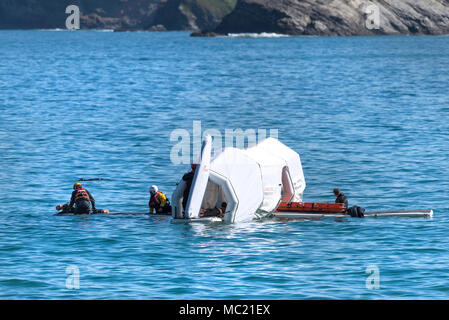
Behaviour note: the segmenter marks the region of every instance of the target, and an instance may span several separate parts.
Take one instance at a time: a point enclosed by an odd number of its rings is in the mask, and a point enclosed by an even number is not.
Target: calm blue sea
[[[186,32],[140,33],[29,31],[0,31],[0,299],[406,299],[449,299],[449,37],[305,37],[283,38],[190,38]],[[307,183],[305,201],[333,201],[332,188],[340,187],[351,203],[370,209],[433,208],[434,219],[392,218],[278,222],[270,220],[231,225],[173,225],[167,217],[127,216],[54,216],[55,206],[69,200],[73,183],[80,178],[104,178],[83,184],[96,197],[97,207],[118,211],[147,211],[148,187],[154,183],[170,196],[188,165],[171,163],[170,152],[175,143],[169,137],[176,128],[192,132],[193,121],[201,121],[202,129],[279,129],[279,139],[300,153]],[[79,270],[79,290],[74,280]],[[371,276],[377,276],[379,288]]]

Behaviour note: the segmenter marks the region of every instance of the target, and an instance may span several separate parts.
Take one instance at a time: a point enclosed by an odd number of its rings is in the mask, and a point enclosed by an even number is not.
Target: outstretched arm
[[[75,202],[75,199],[76,191],[73,191],[71,197],[71,199],[69,203],[69,208],[72,208]]]
[[[152,211],[156,211],[156,208],[158,204],[156,197],[149,199],[149,212],[150,214],[154,212]]]

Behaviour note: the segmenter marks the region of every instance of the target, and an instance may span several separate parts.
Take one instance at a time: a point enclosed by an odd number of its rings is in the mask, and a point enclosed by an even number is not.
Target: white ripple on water
[[[272,33],[263,32],[261,33],[230,33],[229,32],[228,37],[237,38],[279,38],[290,37],[290,36],[286,34]]]

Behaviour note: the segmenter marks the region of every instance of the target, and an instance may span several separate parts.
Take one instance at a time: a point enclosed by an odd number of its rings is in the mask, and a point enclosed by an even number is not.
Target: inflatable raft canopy
[[[224,201],[227,205],[223,221],[228,222],[238,222],[247,221],[269,215],[274,212],[281,202],[301,202],[306,185],[299,154],[274,138],[267,138],[256,145],[246,149],[226,148],[216,154],[212,154],[212,139],[207,135],[202,144],[201,157],[194,176],[186,207],[182,208],[183,193],[187,185],[183,180],[179,183],[172,196],[173,216],[174,220],[189,220],[200,219],[200,209],[208,209],[219,208]]]

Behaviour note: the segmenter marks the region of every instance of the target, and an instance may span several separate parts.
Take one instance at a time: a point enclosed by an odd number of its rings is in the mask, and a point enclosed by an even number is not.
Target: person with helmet
[[[149,206],[149,213],[151,214],[155,213],[158,214],[167,213],[171,213],[171,207],[169,201],[164,193],[160,191],[156,185],[152,185],[149,190],[151,197],[150,195]]]
[[[186,188],[184,189],[183,196],[183,200],[182,202],[183,208],[185,211],[191,187],[196,169],[197,168],[197,164],[194,163],[190,165],[192,170],[189,172],[184,174],[182,178],[186,183]]]
[[[88,190],[83,188],[81,184],[78,182],[73,185],[74,192],[73,190],[71,198],[68,208],[70,210],[74,209],[74,214],[89,214],[96,211],[95,204],[95,199]],[[92,210],[90,207],[90,202],[92,205]]]

